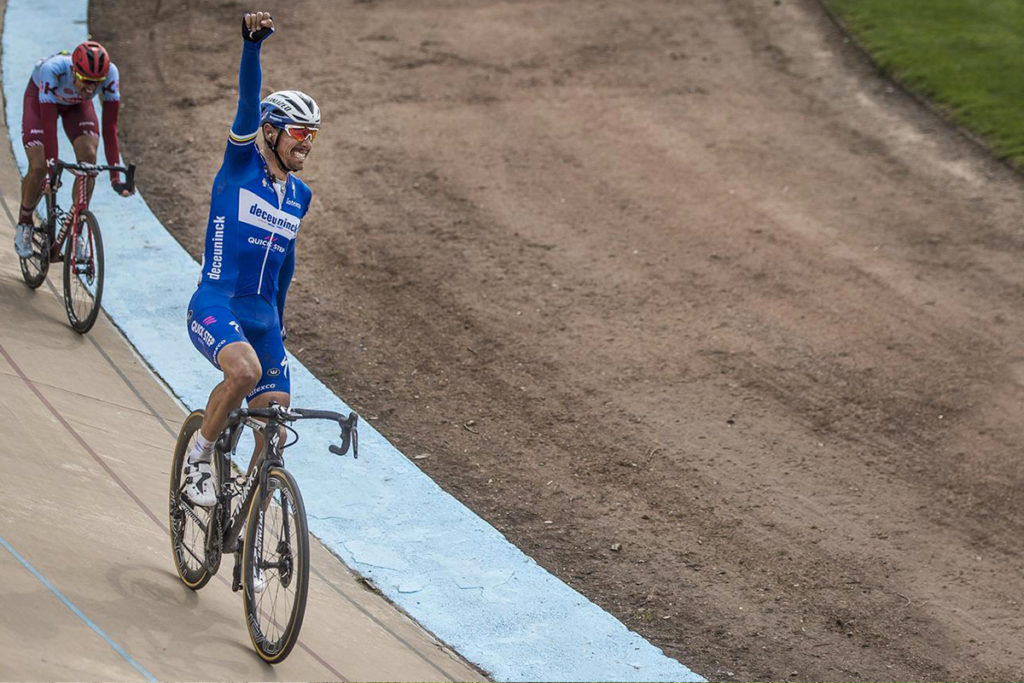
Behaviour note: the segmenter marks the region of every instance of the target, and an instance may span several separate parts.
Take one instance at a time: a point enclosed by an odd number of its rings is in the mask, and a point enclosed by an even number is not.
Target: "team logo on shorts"
[[[206,346],[212,346],[216,340],[212,334],[202,325],[198,321],[194,320],[189,323],[190,330],[201,339]]]
[[[268,376],[275,377],[279,375],[281,371],[277,368],[271,368],[267,370],[267,372]]]

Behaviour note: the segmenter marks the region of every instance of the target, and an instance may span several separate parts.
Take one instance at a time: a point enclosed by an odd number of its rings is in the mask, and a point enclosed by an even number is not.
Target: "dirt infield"
[[[1024,676],[1024,565],[1018,550],[1024,524],[1021,400],[1024,396],[1022,180],[878,78],[812,0],[630,0],[295,1],[276,9],[279,31],[264,47],[265,88],[302,88],[319,100],[327,121],[303,176],[317,193],[299,242],[298,265],[288,304],[289,348],[442,485],[547,568],[672,655],[711,679],[889,680],[1018,679]],[[192,254],[200,255],[210,189],[235,107],[241,3],[92,0],[90,25],[123,71],[123,149],[140,166],[139,185],[151,206]]]

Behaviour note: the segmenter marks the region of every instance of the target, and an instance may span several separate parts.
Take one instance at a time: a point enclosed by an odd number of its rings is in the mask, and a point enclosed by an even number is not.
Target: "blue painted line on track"
[[[126,650],[111,638],[80,609],[74,604],[9,543],[4,537],[0,536],[0,544],[37,579],[48,589],[73,613],[106,642],[121,657],[145,677],[147,681],[154,682],[158,680],[133,658],[128,654]]]
[[[327,443],[337,440],[337,429],[322,421],[302,424],[302,441],[289,451],[288,465],[301,484],[312,532],[350,567],[373,580],[386,596],[466,658],[501,681],[703,681],[702,677],[669,657],[526,556],[495,529],[439,487],[365,421],[360,428],[361,459],[339,459],[326,452]],[[187,406],[202,406],[221,375],[193,349],[185,327],[186,306],[199,275],[199,266],[162,226],[139,195],[126,199],[114,195],[107,182],[97,182],[92,206],[103,227],[106,267],[103,307],[133,345]],[[23,91],[35,60],[86,39],[87,0],[8,0],[3,39],[2,75],[13,148],[21,171],[28,167],[19,135]],[[294,405],[344,411],[350,409],[295,358],[290,359]],[[71,157],[70,144],[60,134],[62,157]],[[130,107],[132,95],[128,86],[122,107]],[[147,169],[139,168],[138,177],[144,187]],[[224,121],[225,139],[231,121]]]

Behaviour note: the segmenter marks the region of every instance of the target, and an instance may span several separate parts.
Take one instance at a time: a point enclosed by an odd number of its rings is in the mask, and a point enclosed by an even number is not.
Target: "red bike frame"
[[[44,186],[44,192],[47,197],[48,218],[52,215],[56,225],[51,226],[54,235],[50,248],[50,263],[63,261],[63,246],[66,239],[77,239],[80,229],[79,214],[88,209],[89,203],[88,189],[89,179],[94,178],[104,171],[114,171],[125,172],[127,179],[124,186],[133,192],[134,186],[134,163],[127,166],[113,165],[95,165],[87,163],[70,164],[58,160],[48,174]],[[62,185],[60,175],[65,169],[77,177],[73,185],[73,204],[70,210],[65,212],[57,204],[56,192]],[[56,223],[60,224],[58,233]]]

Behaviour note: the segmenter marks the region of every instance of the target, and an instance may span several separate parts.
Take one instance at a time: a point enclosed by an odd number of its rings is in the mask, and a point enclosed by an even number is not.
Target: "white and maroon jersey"
[[[74,85],[74,77],[71,55],[65,51],[43,59],[36,63],[31,75],[32,80],[39,90],[39,99],[41,103],[51,103],[61,106],[79,105],[83,100]],[[95,90],[104,102],[120,100],[118,68],[111,61],[107,77]]]

